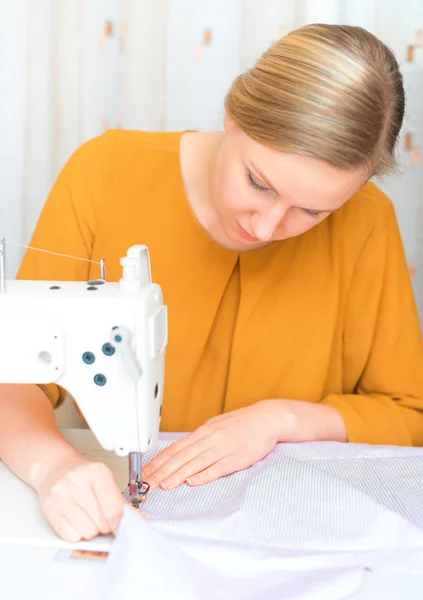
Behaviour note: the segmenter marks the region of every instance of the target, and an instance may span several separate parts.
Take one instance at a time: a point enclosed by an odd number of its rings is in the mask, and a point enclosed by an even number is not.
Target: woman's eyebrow
[[[264,183],[276,193],[279,195],[281,195],[276,189],[267,179],[261,171],[256,167],[252,161],[250,161],[250,163],[253,169],[264,182]]]
[[[251,160],[250,165],[264,183],[277,194],[280,195],[290,196],[287,192],[279,193],[276,189],[258,168],[254,164]],[[319,209],[302,207],[298,206],[296,207],[301,209],[301,210],[319,213],[332,213],[337,209],[330,209],[332,210],[324,209],[321,210]]]

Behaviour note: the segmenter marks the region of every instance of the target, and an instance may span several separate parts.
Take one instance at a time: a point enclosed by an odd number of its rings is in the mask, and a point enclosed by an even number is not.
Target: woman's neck
[[[180,159],[181,171],[187,199],[192,211],[200,224],[213,239],[214,222],[216,218],[213,208],[213,184],[216,162],[219,150],[224,138],[224,132],[189,132],[182,135],[180,149]]]

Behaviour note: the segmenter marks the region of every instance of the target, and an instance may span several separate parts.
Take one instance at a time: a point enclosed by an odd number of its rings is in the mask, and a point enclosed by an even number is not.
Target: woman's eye
[[[265,191],[269,191],[271,190],[267,187],[263,186],[256,182],[249,171],[247,171],[247,181],[252,188],[256,190],[264,192]]]
[[[305,214],[311,218],[312,218],[316,219],[320,217],[322,213],[310,210],[305,209],[301,209]]]

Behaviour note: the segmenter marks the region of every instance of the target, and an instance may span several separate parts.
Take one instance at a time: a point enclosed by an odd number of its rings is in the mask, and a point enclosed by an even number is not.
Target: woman
[[[172,488],[184,482],[195,486],[247,467],[266,456],[278,442],[325,440],[379,444],[418,445],[423,444],[423,347],[417,314],[393,206],[368,179],[393,170],[395,146],[404,116],[404,87],[394,56],[378,39],[360,28],[312,24],[294,32],[274,44],[251,70],[236,78],[225,101],[224,132],[154,133],[111,131],[83,145],[68,161],[54,186],[37,225],[31,246],[107,263],[109,281],[120,277],[119,259],[133,243],[146,243],[150,250],[154,280],[161,285],[169,311],[169,339],[162,430],[193,432],[157,456],[142,472],[152,487]],[[57,430],[52,409],[64,393],[54,386],[1,386],[0,451],[3,460],[38,492],[43,512],[59,535],[71,542],[117,529],[123,500],[107,468],[82,459]],[[20,269],[19,278],[86,280],[99,275],[92,264],[28,250]]]

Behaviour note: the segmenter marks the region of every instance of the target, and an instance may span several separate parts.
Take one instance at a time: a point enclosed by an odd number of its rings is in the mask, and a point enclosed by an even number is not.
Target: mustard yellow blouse
[[[347,202],[345,206],[305,234],[256,251],[237,253],[217,246],[196,221],[187,202],[180,171],[179,152],[180,133],[152,133],[112,130],[84,144],[69,160],[57,180],[44,207],[30,245],[97,261],[106,258],[108,280],[117,281],[120,276],[119,259],[132,244],[147,244],[150,249],[153,279],[161,285],[169,311],[169,344],[167,353],[162,430],[191,431],[212,416],[265,399],[275,398],[327,403],[339,411],[344,419],[350,442],[408,445],[423,445],[423,343],[408,272],[392,203],[371,183]],[[18,275],[20,279],[83,280],[99,276],[98,265],[27,250]],[[54,405],[60,400],[64,392],[53,385],[44,387]]]

